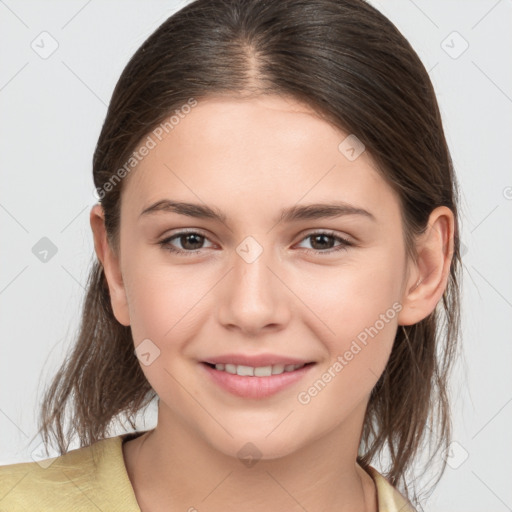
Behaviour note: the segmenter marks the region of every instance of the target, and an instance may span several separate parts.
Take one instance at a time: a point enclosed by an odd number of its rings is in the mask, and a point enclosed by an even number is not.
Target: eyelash
[[[325,235],[331,237],[342,243],[339,246],[326,250],[305,249],[306,254],[321,255],[331,255],[339,251],[347,250],[348,247],[353,246],[353,243],[331,231],[321,231],[319,232],[312,232],[305,236],[300,242],[312,237],[320,235]],[[175,248],[170,243],[173,239],[178,239],[182,236],[191,234],[198,235],[206,239],[208,238],[199,232],[195,231],[182,231],[171,236],[157,243],[164,249],[176,254],[180,254],[186,256],[191,256],[200,253],[203,249],[192,250],[188,251]]]

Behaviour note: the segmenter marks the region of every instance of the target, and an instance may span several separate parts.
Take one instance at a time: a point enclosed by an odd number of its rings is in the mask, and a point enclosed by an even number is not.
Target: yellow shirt
[[[57,458],[36,462],[29,462],[0,466],[0,511],[17,512],[91,512],[141,512],[127,473],[122,450],[122,442],[141,434],[139,432],[121,435],[96,442],[90,446],[72,450]],[[370,466],[368,472],[376,484],[379,512],[414,512],[413,508],[391,484],[374,468]]]

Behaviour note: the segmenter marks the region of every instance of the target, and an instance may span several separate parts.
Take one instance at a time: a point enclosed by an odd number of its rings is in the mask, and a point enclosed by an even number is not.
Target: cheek
[[[307,278],[303,283],[310,290],[306,301],[311,310],[316,313],[309,325],[310,329],[314,330],[317,338],[321,340],[329,355],[324,367],[329,368],[335,361],[339,361],[343,368],[338,365],[336,375],[345,375],[337,381],[346,380],[368,393],[384,369],[391,351],[397,328],[398,314],[402,307],[400,303],[400,293],[405,259],[395,250],[387,247],[387,250],[375,251],[349,265],[341,266],[334,271],[320,272],[312,279]]]
[[[329,354],[310,382],[305,382],[296,400],[313,416],[327,418],[325,412],[330,411],[328,424],[336,424],[344,420],[350,412],[366,399],[384,371],[392,349],[397,327],[398,314],[402,307],[397,298],[397,288],[394,282],[384,279],[378,283],[371,277],[352,274],[352,279],[343,280],[345,286],[333,291],[332,287],[325,287],[324,302],[329,307],[324,312],[329,331],[315,322],[316,334]],[[361,290],[361,284],[366,285],[366,290]],[[317,293],[321,294],[322,288],[318,287]]]
[[[175,376],[175,364],[183,357],[181,353],[187,342],[195,337],[204,321],[198,316],[202,313],[200,299],[212,287],[207,285],[199,286],[190,274],[181,270],[153,266],[149,272],[139,259],[140,266],[132,268],[128,288],[129,304],[132,335],[143,373],[152,387],[159,395],[163,393],[166,401],[173,403],[178,410],[187,406],[187,396],[181,390],[176,380],[181,381],[181,377]],[[145,352],[150,354],[146,365],[142,356]]]
[[[209,288],[206,284],[196,279],[188,272],[178,269],[160,266],[148,271],[147,267],[137,266],[130,273],[131,277],[128,289],[128,299],[132,332],[135,344],[145,338],[154,339],[157,343],[175,339],[180,339],[194,327],[200,308],[199,300],[208,292]]]

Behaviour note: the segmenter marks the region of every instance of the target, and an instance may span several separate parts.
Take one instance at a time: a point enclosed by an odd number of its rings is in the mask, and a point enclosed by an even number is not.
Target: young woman
[[[61,457],[0,467],[0,508],[8,510],[203,511],[238,510],[257,512],[270,510],[359,512],[407,511],[423,505],[405,477],[426,444],[443,450],[451,440],[447,380],[455,354],[459,323],[459,248],[456,182],[432,83],[418,56],[392,23],[363,0],[195,0],[164,22],[132,57],[117,83],[94,156],[94,181],[100,202],[91,209],[90,220],[98,259],[91,272],[77,344],[48,389],[42,409],[40,431],[47,446],[54,436]],[[158,425],[152,430],[112,436],[109,427],[120,417],[132,418],[158,395]],[[388,455],[389,466],[382,474],[370,464],[381,454]],[[81,449],[67,451],[74,434],[79,437]],[[65,432],[67,406],[71,408],[70,426]]]

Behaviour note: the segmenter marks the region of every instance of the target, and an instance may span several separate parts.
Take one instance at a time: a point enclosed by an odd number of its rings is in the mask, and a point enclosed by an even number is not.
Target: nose
[[[279,275],[279,265],[273,251],[265,248],[254,237],[247,237],[236,249],[232,259],[232,266],[220,289],[218,311],[219,321],[228,329],[237,329],[249,336],[254,336],[263,331],[284,329],[290,318],[290,311],[289,300],[292,295]]]

